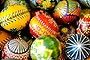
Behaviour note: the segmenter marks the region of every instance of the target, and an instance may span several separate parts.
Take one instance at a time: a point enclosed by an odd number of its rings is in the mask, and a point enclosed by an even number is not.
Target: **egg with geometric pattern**
[[[69,59],[74,60],[85,60],[88,56],[89,58],[90,52],[90,40],[87,36],[78,34],[73,34],[69,37],[68,38],[66,44],[66,54]]]
[[[2,51],[2,59],[11,58],[11,59],[24,60],[28,60],[29,58],[29,54],[30,52],[28,44],[21,38],[15,38],[17,39],[13,39],[6,43],[6,45],[5,45],[3,50]]]
[[[62,51],[61,49],[61,45],[58,40],[58,39],[55,38],[50,36],[42,36],[40,37],[35,39],[31,46],[30,51],[30,55],[32,59],[33,60],[57,60],[60,55]]]
[[[80,34],[85,35],[89,37],[90,37],[90,14],[86,14],[80,18],[78,24],[77,33]]]
[[[80,9],[81,11],[79,3],[76,1],[68,0],[64,0],[66,1],[60,1],[55,7],[53,12],[53,16],[57,22],[57,23],[62,24],[70,24],[74,22],[79,19],[80,13]]]
[[[30,21],[29,25],[30,33],[36,38],[37,38],[44,35],[49,35],[54,37],[58,37],[57,36],[59,33],[59,29],[57,24],[54,19],[50,16],[51,15],[46,12],[47,11],[40,10],[36,12],[35,11],[36,15],[33,17],[32,18]]]

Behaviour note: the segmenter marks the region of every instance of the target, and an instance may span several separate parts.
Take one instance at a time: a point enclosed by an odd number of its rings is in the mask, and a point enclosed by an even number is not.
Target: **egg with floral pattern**
[[[47,10],[54,8],[56,6],[57,2],[56,0],[36,0],[36,3],[37,7],[42,9]]]

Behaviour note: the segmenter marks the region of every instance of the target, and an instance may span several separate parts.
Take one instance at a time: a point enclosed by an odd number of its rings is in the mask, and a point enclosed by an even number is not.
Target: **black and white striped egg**
[[[90,39],[87,37],[83,35],[77,34],[72,34],[68,39],[66,43],[66,53],[67,57],[71,59],[72,60],[85,60],[85,58],[87,58],[90,54]]]

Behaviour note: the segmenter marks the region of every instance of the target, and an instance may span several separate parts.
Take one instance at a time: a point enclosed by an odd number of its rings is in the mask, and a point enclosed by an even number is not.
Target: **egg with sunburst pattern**
[[[11,58],[19,60],[28,60],[29,58],[29,54],[30,50],[29,52],[29,47],[27,43],[21,38],[15,38],[17,39],[13,39],[8,42],[7,43],[4,47],[4,49],[2,51],[2,57],[3,59],[7,58]]]
[[[68,39],[66,43],[66,51],[67,57],[68,57],[72,60],[83,60],[89,56],[90,54],[90,39],[87,37],[83,35],[76,34],[72,34]]]

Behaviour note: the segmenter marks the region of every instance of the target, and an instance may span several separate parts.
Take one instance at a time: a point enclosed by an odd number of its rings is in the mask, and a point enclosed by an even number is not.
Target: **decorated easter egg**
[[[58,39],[55,38],[50,36],[42,36],[38,38],[32,43],[30,51],[30,55],[33,60],[57,60],[59,56],[61,53],[61,46]]]
[[[89,56],[90,54],[90,39],[87,37],[83,35],[77,34],[72,34],[68,39],[66,43],[66,53],[68,58],[72,60],[83,60]]]
[[[60,36],[60,38],[59,39],[65,42],[70,35],[75,33],[75,28],[71,25],[61,25],[59,26],[60,30],[59,28]]]
[[[13,39],[11,40],[5,45],[3,50],[2,51],[2,57],[3,59],[10,58],[21,60],[28,60],[30,51],[29,48],[28,44],[22,39],[20,38],[16,38],[18,39]]]
[[[15,4],[16,5],[11,5],[7,7],[6,7],[2,10],[0,14],[0,18],[1,26],[5,29],[9,31],[17,31],[23,29],[29,21],[30,19],[30,14],[27,8],[24,6],[19,5]]]
[[[6,32],[2,30],[0,30],[0,50],[2,50],[4,46],[7,42],[11,40],[11,36]]]
[[[80,34],[85,35],[89,37],[90,35],[90,14],[87,14],[82,17],[80,19],[78,23],[77,33]]]
[[[90,9],[90,0],[79,0],[79,2],[87,7],[89,7]]]
[[[57,3],[57,1],[55,0],[36,0],[36,3],[37,7],[45,10],[51,9],[55,7]]]
[[[78,2],[69,0],[65,0],[67,1],[60,1],[56,6],[53,12],[53,16],[56,20],[58,23],[63,24],[69,24],[74,22],[74,21],[78,20],[78,19],[80,15],[80,6]]]
[[[47,13],[41,10],[39,11],[37,11],[35,16],[31,19],[29,24],[30,32],[34,37],[39,37],[43,35],[50,35],[54,37],[57,37],[58,33],[59,35],[58,31],[59,29],[57,24],[51,16]]]
[[[10,5],[16,4],[21,5],[28,7],[28,6],[25,0],[6,0],[4,6],[5,7],[9,6]]]

